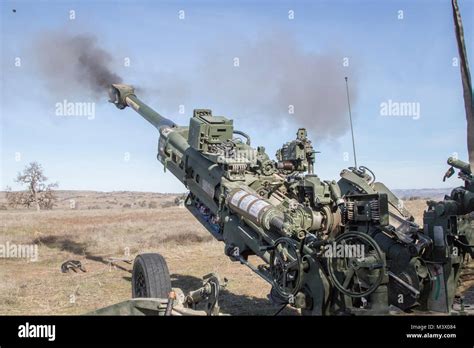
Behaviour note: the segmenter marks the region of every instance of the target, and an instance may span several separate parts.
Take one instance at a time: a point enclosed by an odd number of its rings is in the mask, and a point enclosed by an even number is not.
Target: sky
[[[38,40],[60,33],[67,35],[93,35],[100,46],[110,54],[107,65],[126,82],[138,86],[137,96],[156,110],[181,125],[187,125],[193,108],[211,108],[213,112],[233,119],[235,127],[250,134],[253,146],[264,145],[271,158],[284,142],[294,139],[298,128],[306,125],[317,152],[315,171],[322,179],[337,179],[341,170],[354,164],[343,76],[348,76],[358,164],[369,167],[389,188],[400,189],[453,187],[461,183],[454,178],[443,184],[442,177],[447,168],[446,159],[453,154],[466,161],[466,123],[450,0],[274,1],[108,1],[1,1],[0,5],[1,51],[0,105],[1,151],[0,188],[21,188],[14,181],[16,174],[32,161],[41,162],[48,178],[59,183],[59,188],[73,190],[182,192],[186,189],[156,160],[158,132],[130,108],[120,111],[107,101],[106,93],[98,96],[86,89],[69,89],[68,64],[60,65],[52,55],[62,51],[61,45],[49,49],[38,47]],[[463,22],[468,54],[472,62],[474,0],[459,0]],[[65,101],[94,103],[94,116],[57,115],[57,104]],[[396,113],[397,102],[412,106],[403,116]],[[44,71],[54,71],[56,82],[64,76],[60,89]],[[291,115],[285,107],[293,103],[296,111]],[[383,112],[383,105],[391,105],[389,114]]]

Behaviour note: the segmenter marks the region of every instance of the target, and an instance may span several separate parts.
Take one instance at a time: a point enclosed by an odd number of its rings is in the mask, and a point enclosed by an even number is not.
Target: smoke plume
[[[283,34],[273,34],[273,35],[239,47],[229,47],[221,46],[217,54],[208,56],[201,68],[202,73],[200,93],[207,93],[207,99],[224,104],[228,107],[229,116],[236,117],[243,116],[230,112],[237,112],[249,115],[253,119],[256,115],[260,121],[266,121],[266,128],[278,127],[285,124],[294,127],[304,126],[320,139],[329,139],[341,136],[348,130],[347,102],[344,77],[350,75],[351,103],[357,100],[357,77],[354,71],[343,65],[345,55],[333,49],[319,53],[305,51],[300,43],[290,36]]]
[[[187,108],[211,107],[232,118],[259,120],[257,126],[265,122],[266,128],[288,125],[308,128],[318,140],[337,138],[348,130],[347,104],[344,77],[350,75],[351,99],[355,103],[357,96],[357,77],[354,71],[343,65],[345,55],[332,49],[321,52],[307,51],[295,38],[284,33],[274,33],[250,43],[246,41],[230,42],[226,40],[220,40],[201,52],[206,52],[199,59],[199,53],[192,56],[191,64],[197,66],[193,73],[182,73],[179,66],[173,66],[172,73],[156,72],[152,77],[153,84],[147,83],[136,94],[152,105],[158,102],[161,108],[159,112],[173,112],[181,104],[189,104]],[[123,79],[111,70],[112,55],[99,45],[96,37],[87,34],[73,35],[60,32],[50,32],[36,40],[35,47],[37,61],[50,90],[58,96],[69,92],[80,95],[93,93],[95,97],[103,98],[106,94],[106,89],[110,83],[120,83]],[[150,76],[136,76],[137,80],[146,81]],[[151,50],[150,55],[159,54]]]
[[[122,78],[115,73],[111,71],[110,67],[112,58],[110,54],[98,45],[97,38],[88,34],[74,35],[58,32],[49,32],[41,35],[34,43],[35,57],[39,68],[49,88],[56,94],[62,94],[70,92],[77,94],[92,93],[97,97],[102,97],[106,95],[106,89],[110,83],[122,83]]]

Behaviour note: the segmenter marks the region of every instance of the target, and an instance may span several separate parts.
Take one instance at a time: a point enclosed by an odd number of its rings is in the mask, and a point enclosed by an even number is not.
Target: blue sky
[[[281,122],[270,122],[273,116],[260,113],[232,98],[233,92],[224,90],[214,97],[199,72],[209,57],[229,58],[239,56],[241,47],[265,37],[296,41],[299,50],[321,54],[329,52],[337,61],[349,56],[350,66],[346,69],[355,95],[352,107],[359,164],[369,166],[376,174],[378,179],[393,188],[451,187],[459,184],[455,179],[442,184],[447,158],[456,152],[461,159],[467,159],[464,109],[459,69],[452,63],[458,55],[454,36],[450,0],[413,1],[232,1],[105,1],[4,1],[0,2],[1,22],[1,187],[10,186],[18,188],[12,180],[26,164],[35,160],[43,164],[47,176],[60,184],[61,189],[126,190],[169,192],[184,192],[180,183],[162,168],[156,159],[157,131],[130,109],[119,111],[103,98],[94,100],[86,93],[74,96],[74,100],[96,101],[96,114],[93,120],[82,117],[59,117],[55,115],[55,103],[71,96],[52,91],[35,66],[37,54],[32,48],[37,36],[52,30],[75,34],[92,33],[113,57],[109,64],[126,82],[142,86],[139,97],[161,113],[186,126],[194,108],[211,107],[215,113],[233,117],[236,127],[250,134],[254,145],[264,145],[271,157],[283,142],[293,139],[300,124],[289,117]],[[315,172],[324,179],[337,178],[341,169],[352,165],[350,133],[348,127],[346,132],[333,137],[313,137],[313,143],[318,152]],[[420,117],[388,117],[380,115],[380,104],[389,100],[420,103]],[[473,62],[472,44],[474,0],[459,0],[469,56]],[[323,133],[326,125],[315,122],[309,136]],[[178,113],[178,105],[185,105],[186,115]],[[69,20],[69,10],[74,10],[77,18]],[[130,67],[124,67],[122,61],[130,57]],[[16,57],[21,57],[21,67],[14,66]],[[185,12],[185,20],[178,19],[180,9]],[[288,19],[289,10],[294,11],[294,19]],[[213,65],[205,68],[212,73]],[[339,101],[346,107],[346,99]]]

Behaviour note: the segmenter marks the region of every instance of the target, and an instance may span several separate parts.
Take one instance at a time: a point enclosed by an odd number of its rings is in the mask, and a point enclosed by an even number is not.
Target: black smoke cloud
[[[308,51],[293,37],[284,33],[278,33],[252,41],[239,40],[240,43],[219,40],[203,50],[204,54],[195,58],[196,70],[191,74],[180,73],[179,65],[170,73],[158,72],[152,76],[153,86],[148,82],[137,89],[137,95],[153,105],[161,105],[165,112],[178,109],[178,104],[187,104],[191,100],[198,104],[189,107],[212,107],[232,118],[251,118],[259,121],[256,126],[264,126],[268,129],[286,125],[292,128],[307,127],[318,140],[336,138],[346,133],[349,127],[344,77],[350,75],[352,103],[357,101],[357,73],[352,69],[343,65],[344,54],[335,49],[329,49],[319,52]],[[51,32],[42,35],[34,43],[37,60],[41,72],[52,94],[60,97],[69,92],[77,96],[91,93],[98,98],[106,97],[106,89],[110,83],[120,83],[123,79],[111,70],[113,55],[100,46],[96,37],[89,34],[73,35],[60,32]],[[149,80],[151,76],[136,76],[137,81]]]
[[[37,65],[48,87],[54,95],[60,95],[70,92],[76,94],[82,94],[87,90],[88,95],[91,91],[96,97],[101,97],[105,95],[106,89],[111,83],[118,83],[122,82],[122,78],[111,70],[112,55],[99,45],[96,37],[88,34],[73,35],[56,31],[44,33],[34,41],[33,46]]]

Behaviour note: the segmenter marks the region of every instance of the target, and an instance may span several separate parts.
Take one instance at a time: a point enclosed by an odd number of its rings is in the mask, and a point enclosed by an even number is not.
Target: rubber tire
[[[141,254],[136,257],[134,261],[132,275],[132,298],[142,297],[151,298],[168,298],[169,294],[171,291],[171,280],[165,259],[160,254],[154,253],[148,253],[146,254]],[[136,281],[140,274],[143,274],[144,286],[141,293],[138,292]]]

